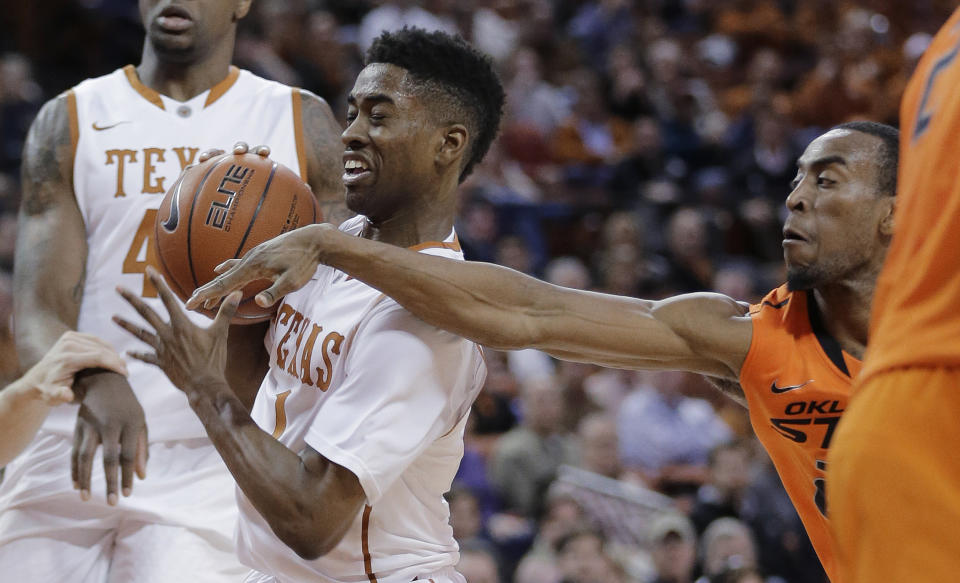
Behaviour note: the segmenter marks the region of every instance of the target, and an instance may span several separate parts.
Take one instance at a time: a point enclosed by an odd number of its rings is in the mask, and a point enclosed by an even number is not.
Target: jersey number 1
[[[145,212],[144,216],[137,229],[123,262],[122,273],[127,274],[140,274],[144,276],[141,296],[147,298],[154,298],[158,297],[157,289],[145,276],[147,265],[159,270],[159,264],[154,243],[154,234],[157,209],[150,209]]]

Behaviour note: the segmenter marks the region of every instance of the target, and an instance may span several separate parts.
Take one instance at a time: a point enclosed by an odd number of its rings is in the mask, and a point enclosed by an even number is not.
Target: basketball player
[[[124,284],[153,305],[159,305],[156,289],[143,273],[155,262],[151,241],[156,212],[165,191],[202,149],[246,139],[275,143],[274,156],[309,181],[333,221],[343,197],[337,136],[341,130],[325,102],[313,95],[255,77],[230,65],[237,23],[248,11],[250,0],[216,0],[180,3],[163,0],[140,0],[140,9],[146,34],[141,63],[83,83],[46,104],[30,130],[24,152],[23,193],[15,267],[17,343],[22,365],[35,364],[65,330],[75,329],[98,336],[122,352],[135,343],[108,320],[116,310],[115,286]],[[81,373],[74,387],[79,405],[54,409],[25,453],[8,467],[0,492],[0,569],[10,581],[106,581],[210,581],[233,580],[245,570],[235,556],[232,533],[236,515],[233,481],[183,397],[158,370],[131,361],[128,377],[95,368]],[[119,501],[118,493],[131,494],[135,461],[139,456],[141,477],[147,449],[152,459],[151,479],[141,484],[138,497]],[[96,491],[96,501],[79,505],[73,487],[87,500]],[[99,444],[105,473],[92,469],[100,463]]]
[[[316,266],[309,285],[285,297],[269,329],[256,382],[264,379],[249,415],[224,376],[226,323],[235,311],[238,294],[226,301],[211,328],[200,328],[189,322],[156,271],[148,272],[169,312],[169,324],[132,291],[121,292],[153,329],[145,329],[120,317],[117,322],[155,349],[135,357],[159,366],[184,393],[238,483],[241,514],[237,538],[241,560],[255,569],[247,582],[302,581],[465,582],[454,569],[459,557],[443,495],[448,490],[461,460],[466,417],[487,373],[477,345],[425,323],[376,290],[338,270]],[[459,262],[463,257],[453,228],[458,186],[485,154],[495,136],[505,96],[491,62],[458,37],[413,28],[380,36],[366,53],[366,64],[349,95],[348,126],[343,133],[343,177],[348,207],[362,215],[340,226],[345,235]]]
[[[87,368],[105,368],[125,376],[126,366],[120,356],[104,341],[88,334],[66,331],[57,341],[48,353],[21,377],[0,391],[0,467],[5,466],[30,442],[53,406],[71,401],[74,397],[71,388],[75,373]]]
[[[957,451],[960,437],[957,414],[960,409],[960,310],[960,232],[956,223],[960,217],[960,97],[957,92],[960,81],[960,13],[958,9],[933,39],[908,85],[901,104],[902,150],[898,222],[885,265],[880,275],[870,325],[870,348],[849,410],[837,434],[835,451],[830,452],[828,489],[843,582],[955,580],[960,569],[960,458]]]
[[[586,292],[554,286],[498,266],[473,262],[457,263],[429,258],[343,235],[326,225],[312,226],[265,243],[240,260],[226,263],[234,268],[201,289],[187,302],[188,307],[216,299],[242,282],[263,276],[277,279],[274,286],[259,294],[257,301],[266,306],[308,279],[315,261],[340,269],[388,294],[425,321],[491,347],[501,349],[540,348],[559,358],[624,368],[680,369],[718,377],[728,394],[749,408],[752,425],[774,462],[828,575],[835,576],[836,566],[826,515],[824,484],[825,456],[865,348],[870,300],[890,236],[895,193],[898,134],[894,128],[870,122],[855,122],[835,127],[812,142],[798,161],[798,172],[786,204],[789,210],[783,241],[788,283],[770,292],[760,304],[748,307],[719,294],[698,293],[651,301]]]

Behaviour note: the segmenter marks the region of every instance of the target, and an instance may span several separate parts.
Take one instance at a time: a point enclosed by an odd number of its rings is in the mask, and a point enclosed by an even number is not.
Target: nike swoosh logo
[[[779,394],[791,391],[802,387],[814,381],[811,379],[800,384],[778,387],[776,380],[772,383],[771,387],[771,391],[775,394]]]
[[[122,121],[107,125],[99,126],[97,122],[93,122],[91,127],[96,131],[102,131],[110,129],[122,124],[131,123],[130,121]]]
[[[182,185],[182,174],[180,180],[178,180],[171,204],[170,216],[168,218],[162,225],[167,232],[173,232],[177,227],[179,220],[179,198]]]

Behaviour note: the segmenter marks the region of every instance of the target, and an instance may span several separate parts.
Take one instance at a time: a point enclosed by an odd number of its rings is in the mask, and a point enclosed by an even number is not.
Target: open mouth
[[[166,31],[171,32],[181,32],[193,26],[193,21],[189,12],[180,6],[171,5],[164,8],[156,20],[159,26]]]
[[[806,242],[808,241],[807,237],[796,231],[789,228],[783,229],[783,239],[784,243],[791,242]]]
[[[348,184],[355,182],[365,177],[371,173],[367,162],[361,158],[356,156],[351,156],[344,159],[344,166],[343,181]]]

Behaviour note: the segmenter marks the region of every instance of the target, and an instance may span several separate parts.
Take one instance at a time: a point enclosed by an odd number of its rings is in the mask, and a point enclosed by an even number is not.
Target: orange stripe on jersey
[[[453,241],[449,242],[441,242],[433,241],[421,243],[407,248],[410,250],[417,251],[434,248],[442,248],[458,252],[462,252],[458,237],[455,233]]]
[[[751,423],[757,436],[770,456],[828,575],[836,582],[837,566],[832,536],[826,516],[825,477],[827,452],[835,430],[848,402],[852,380],[860,371],[861,361],[842,351],[839,345],[826,331],[811,292],[790,292],[783,286],[768,294],[761,302],[750,309],[753,333],[750,349],[741,370],[740,382],[747,400]]]
[[[166,110],[159,93],[146,86],[140,81],[135,68],[133,65],[126,65],[123,69],[127,79],[133,89],[145,99],[162,110]]]
[[[287,398],[292,392],[288,390],[277,395],[275,406],[275,428],[272,435],[275,439],[279,439],[286,427],[286,418],[284,405]]]
[[[236,67],[231,65],[229,68],[228,75],[222,80],[212,87],[209,92],[204,104],[204,108],[205,108],[211,105],[221,97],[232,87],[239,77],[239,69]]]
[[[960,272],[960,155],[960,94],[960,12],[958,8],[927,49],[905,91],[900,110],[901,132],[897,203],[894,233],[873,301],[868,353],[864,377],[892,368],[916,366],[960,366]]]
[[[361,535],[362,550],[365,573],[368,579],[369,583],[377,583],[377,578],[372,568],[372,559],[369,550],[369,526],[370,514],[372,510],[372,506],[365,505],[362,516]]]
[[[71,142],[71,162],[75,159],[79,137],[79,126],[77,104],[76,93],[72,90],[66,91],[66,100],[69,122],[69,127]]]
[[[308,168],[306,155],[304,131],[302,120],[302,96],[299,89],[294,88],[292,91],[292,116],[296,150],[299,167],[299,171],[301,179],[306,182],[308,178]]]

